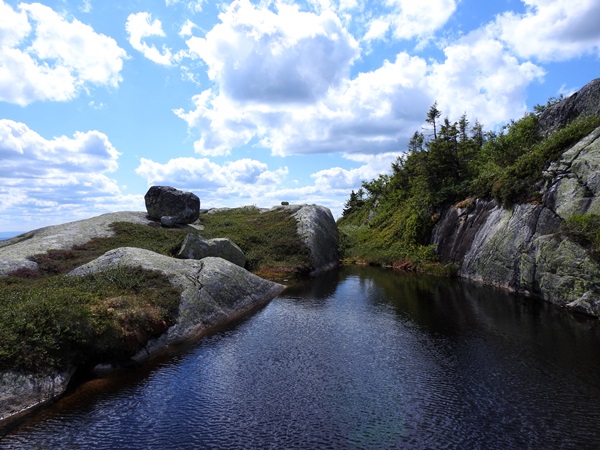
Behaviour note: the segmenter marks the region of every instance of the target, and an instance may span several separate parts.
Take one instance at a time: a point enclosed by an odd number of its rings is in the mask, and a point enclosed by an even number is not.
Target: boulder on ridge
[[[173,227],[179,224],[189,224],[194,222],[199,219],[200,205],[200,199],[194,194],[190,192],[186,192],[167,186],[152,186],[146,193],[144,199],[149,218],[156,220],[160,220],[163,225],[169,227]]]

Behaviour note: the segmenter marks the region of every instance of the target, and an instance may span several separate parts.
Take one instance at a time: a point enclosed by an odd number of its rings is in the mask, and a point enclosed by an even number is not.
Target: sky
[[[203,208],[251,205],[270,207],[284,202],[324,204],[338,218],[351,190],[389,170],[415,131],[429,132],[424,119],[429,107],[436,101],[443,116],[455,121],[465,113],[472,124],[477,120],[488,130],[495,130],[555,96],[569,95],[600,75],[600,0],[257,0],[137,0],[114,2],[103,0],[50,0],[37,3],[0,0],[0,231],[23,231],[122,210],[145,211],[144,195],[151,185],[166,185],[197,194]]]

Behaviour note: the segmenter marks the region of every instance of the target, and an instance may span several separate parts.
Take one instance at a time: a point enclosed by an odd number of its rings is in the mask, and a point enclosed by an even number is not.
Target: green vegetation
[[[544,140],[537,132],[538,115],[556,100],[552,100],[548,105],[535,108],[538,114],[526,114],[521,120],[511,122],[498,133],[484,131],[480,123],[471,124],[465,115],[456,122],[450,122],[448,118],[440,120],[441,114],[435,103],[429,110],[425,121],[432,127],[428,136],[421,132],[415,132],[410,141],[406,153],[392,164],[392,173],[364,183],[361,189],[351,193],[338,224],[342,238],[342,250],[346,259],[374,264],[391,265],[419,270],[440,272],[434,249],[427,244],[432,228],[439,216],[438,211],[445,205],[462,203],[461,207],[473,207],[475,198],[493,198],[508,209],[518,202],[539,202],[539,189],[543,180],[543,171],[567,149],[600,125],[600,117],[596,116],[574,121]]]
[[[296,230],[297,224],[295,219],[288,213],[281,210],[273,210],[261,213],[257,208],[246,207],[221,211],[215,214],[202,215],[202,222],[205,228],[201,233],[205,238],[228,237],[240,247],[247,257],[247,269],[267,278],[280,278],[284,276],[305,274],[309,271],[311,264],[307,247],[302,242],[298,236]]]
[[[28,372],[42,372],[71,365],[82,365],[110,361],[118,361],[131,356],[150,338],[160,335],[173,323],[179,303],[180,292],[173,288],[166,278],[159,274],[139,269],[119,268],[100,274],[81,277],[52,276],[33,280],[16,277],[0,277],[0,370],[18,370]]]
[[[157,273],[140,269],[121,267],[99,274],[82,277],[66,277],[67,272],[96,258],[109,250],[121,247],[138,247],[169,256],[176,254],[190,229],[168,229],[155,225],[148,226],[126,222],[112,224],[115,233],[112,237],[94,239],[83,245],[67,250],[52,250],[31,258],[38,263],[39,270],[19,269],[7,277],[0,277],[0,370],[16,370],[36,373],[73,365],[77,366],[125,360],[134,354],[151,338],[161,335],[174,323],[179,304],[180,294],[165,277]],[[240,208],[202,216],[202,222],[206,229],[200,233],[206,238],[228,237],[238,244],[247,255],[249,269],[264,276],[279,277],[305,273],[310,263],[307,249],[297,236],[295,219],[283,211],[270,211],[262,214],[255,208]]]
[[[54,275],[65,273],[94,259],[110,250],[121,247],[133,247],[145,249],[169,256],[174,256],[179,249],[185,237],[191,231],[182,229],[171,229],[163,228],[158,224],[150,226],[126,222],[118,222],[111,225],[115,232],[114,236],[103,238],[95,238],[83,245],[74,247],[69,250],[51,250],[43,254],[35,255],[32,259],[37,263],[41,272],[37,275]],[[14,274],[23,277],[32,277],[36,274],[21,273]]]

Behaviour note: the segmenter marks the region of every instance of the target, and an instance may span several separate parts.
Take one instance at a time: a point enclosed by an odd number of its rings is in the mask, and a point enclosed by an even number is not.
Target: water
[[[349,267],[288,291],[248,319],[177,356],[169,358],[144,371],[116,379],[92,383],[8,433],[0,441],[1,449],[45,449],[330,448],[520,448],[600,448],[600,334],[597,322],[574,317],[551,306],[471,284],[403,275],[372,268]]]

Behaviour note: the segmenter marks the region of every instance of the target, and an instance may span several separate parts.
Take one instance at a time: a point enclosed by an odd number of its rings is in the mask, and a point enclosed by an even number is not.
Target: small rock
[[[179,252],[176,257],[182,259],[201,259],[209,256],[220,257],[241,267],[245,266],[247,260],[242,250],[234,242],[227,238],[218,238],[207,240],[196,234],[188,234],[185,239]]]

